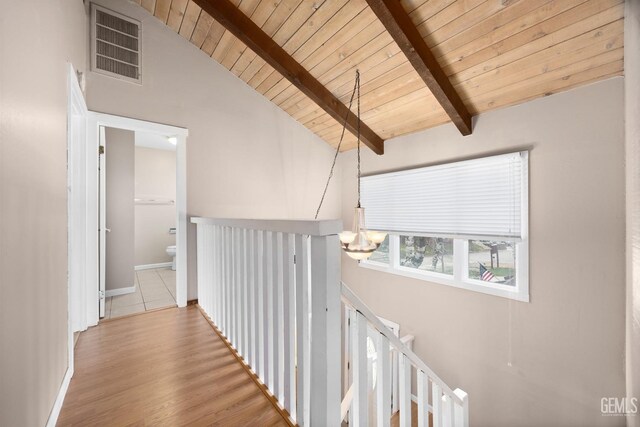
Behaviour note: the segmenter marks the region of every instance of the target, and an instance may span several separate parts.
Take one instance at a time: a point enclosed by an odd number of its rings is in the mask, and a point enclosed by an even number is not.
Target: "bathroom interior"
[[[176,305],[176,265],[175,261],[176,247],[176,137],[165,135],[111,128],[104,128],[104,201],[106,254],[105,259],[105,319],[109,319]]]

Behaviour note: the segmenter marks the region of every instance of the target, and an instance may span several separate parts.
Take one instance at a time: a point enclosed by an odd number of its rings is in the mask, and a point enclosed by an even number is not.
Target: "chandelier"
[[[386,233],[377,231],[371,231],[366,229],[365,222],[365,211],[360,202],[361,157],[360,150],[360,75],[357,69],[354,87],[349,105],[348,111],[351,111],[352,103],[357,92],[357,183],[358,199],[354,214],[353,225],[352,230],[339,233],[339,237],[342,248],[348,256],[356,260],[363,260],[369,258],[386,238]],[[345,119],[339,143],[337,147],[327,183],[315,217],[317,219],[323,201],[330,181],[332,176],[336,161],[344,136],[347,123],[347,116]]]

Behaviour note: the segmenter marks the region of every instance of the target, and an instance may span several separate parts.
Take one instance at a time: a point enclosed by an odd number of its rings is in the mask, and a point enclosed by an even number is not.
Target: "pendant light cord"
[[[345,115],[344,123],[339,142],[337,146],[330,171],[320,202],[316,211],[314,219],[317,219],[325,198],[331,180],[333,175],[337,159],[345,133],[348,117],[351,110],[356,90],[358,94],[358,119],[357,123],[358,153],[358,207],[360,207],[360,128],[360,88],[359,71],[356,69],[356,78],[350,100],[348,109]]]
[[[357,115],[358,119],[357,126],[357,182],[358,200],[357,207],[359,208],[361,207],[360,198],[360,185],[361,169],[360,146],[360,91],[360,77],[359,70],[356,70],[356,83],[355,83],[357,90]]]

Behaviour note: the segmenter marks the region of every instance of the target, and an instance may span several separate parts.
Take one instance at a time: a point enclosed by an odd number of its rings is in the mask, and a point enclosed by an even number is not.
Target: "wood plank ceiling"
[[[402,5],[472,115],[538,98],[599,80],[623,74],[623,0],[401,0]],[[418,131],[445,123],[451,120],[365,0],[231,0],[235,5],[341,101],[348,106],[356,67],[361,73],[362,121],[384,139]],[[337,145],[343,126],[329,115],[191,0],[136,0],[141,6],[333,146]],[[342,150],[355,148],[356,137],[347,132]]]

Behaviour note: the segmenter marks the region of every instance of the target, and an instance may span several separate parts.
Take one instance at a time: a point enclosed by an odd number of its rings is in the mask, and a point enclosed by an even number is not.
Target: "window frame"
[[[529,222],[528,213],[529,209],[528,188],[528,151],[523,151],[525,166],[523,170],[521,198],[521,237],[516,239],[487,236],[447,236],[410,232],[389,232],[389,264],[367,260],[359,261],[359,266],[365,268],[425,281],[510,299],[523,302],[530,302],[529,287]],[[503,285],[469,278],[469,240],[480,240],[511,241],[515,243],[515,261],[516,277],[515,286]],[[399,261],[400,253],[400,235],[408,235],[430,237],[444,237],[453,239],[453,275],[422,270],[401,266]]]
[[[400,234],[390,233],[389,238],[389,265],[376,261],[363,260],[358,263],[360,267],[449,286],[507,298],[529,303],[528,268],[527,264],[528,258],[528,243],[526,239],[515,240],[515,263],[516,277],[515,286],[503,285],[470,278],[468,273],[469,267],[469,239],[453,238],[453,275],[417,269],[400,265],[399,258]],[[437,236],[425,236],[429,237],[439,237]],[[498,241],[508,241],[503,239]]]

